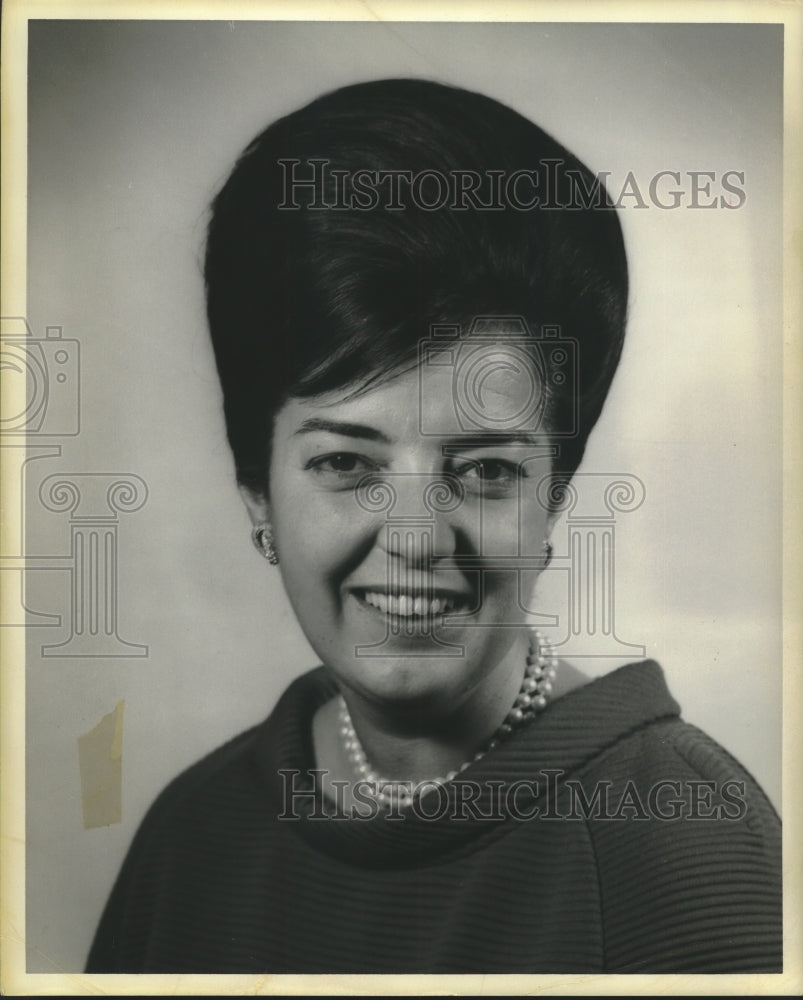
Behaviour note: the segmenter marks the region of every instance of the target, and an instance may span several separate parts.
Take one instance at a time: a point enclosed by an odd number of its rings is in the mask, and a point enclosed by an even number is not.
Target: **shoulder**
[[[778,971],[781,966],[781,849],[779,817],[757,783],[734,757],[700,730],[676,717],[646,726],[623,736],[589,762],[577,778],[596,860],[602,905],[606,915],[608,961],[618,971],[673,972],[743,972]]]
[[[291,681],[270,713],[261,723],[240,733],[216,748],[171,780],[156,797],[138,828],[121,873],[122,878],[139,868],[152,865],[157,858],[166,864],[180,862],[190,844],[201,850],[220,850],[220,845],[229,844],[234,850],[241,839],[264,823],[280,762],[288,744],[303,741],[301,720],[311,703],[322,696],[326,683],[322,668],[316,668]]]
[[[260,723],[240,733],[216,748],[174,778],[155,799],[142,824],[145,829],[159,827],[168,819],[199,819],[198,814],[234,816],[240,799],[246,805],[263,797],[272,770],[273,774],[289,740],[302,740],[303,720],[328,689],[323,668],[317,667],[294,679],[283,692],[270,714]]]
[[[617,787],[627,785],[642,797],[650,796],[657,801],[676,786],[688,802],[687,812],[690,816],[695,803],[702,804],[702,800],[711,801],[709,810],[700,809],[696,819],[723,817],[733,820],[748,818],[752,829],[762,826],[770,837],[780,831],[780,822],[773,807],[757,782],[737,759],[703,731],[679,718],[670,718],[656,721],[623,734],[589,761],[583,769],[585,778],[610,782]]]
[[[613,835],[613,829],[603,824],[615,813],[617,819],[631,818],[644,826],[638,840],[652,839],[657,843],[679,844],[685,839],[696,841],[696,860],[721,851],[726,844],[739,844],[753,856],[764,855],[770,864],[779,864],[781,828],[780,819],[761,787],[737,759],[704,732],[678,718],[658,720],[624,735],[593,757],[577,774],[575,784],[569,779],[569,790],[581,790],[587,802],[595,795],[601,806],[590,817],[604,822],[594,833],[602,839]],[[602,810],[603,799],[608,809]]]
[[[88,972],[143,971],[158,952],[178,961],[198,930],[202,914],[212,914],[222,922],[227,908],[236,908],[242,894],[231,890],[236,883],[245,894],[268,851],[275,849],[279,835],[270,796],[270,774],[292,734],[299,740],[299,721],[303,706],[326,693],[320,667],[294,680],[283,693],[269,717],[226,742],[174,778],[155,799],[134,837],[100,920],[87,965]],[[159,940],[158,929],[176,927],[174,940]]]
[[[217,799],[253,782],[249,776],[251,759],[261,737],[270,726],[270,717],[261,723],[239,734],[216,748],[172,779],[157,795],[145,816],[140,829],[140,834],[161,827],[171,819],[175,819],[184,813],[190,814],[201,808],[211,811],[218,805]]]

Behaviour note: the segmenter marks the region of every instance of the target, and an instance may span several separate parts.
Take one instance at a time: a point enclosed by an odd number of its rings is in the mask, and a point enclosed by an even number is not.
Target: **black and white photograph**
[[[799,611],[790,601],[789,420],[796,271],[784,260],[785,227],[799,204],[790,148],[790,60],[800,56],[800,9],[700,4],[709,17],[672,17],[673,5],[641,5],[633,18],[575,3],[480,16],[478,7],[417,15],[401,5],[303,16],[272,4],[145,7],[143,16],[21,3],[4,14],[4,43],[25,89],[11,105],[28,137],[4,160],[5,233],[20,237],[14,270],[5,263],[2,320],[3,605],[4,679],[4,911],[8,994],[111,993],[210,992],[413,992],[489,992],[510,991],[667,992],[667,975],[685,992],[792,993],[802,984],[789,826],[794,729]]]

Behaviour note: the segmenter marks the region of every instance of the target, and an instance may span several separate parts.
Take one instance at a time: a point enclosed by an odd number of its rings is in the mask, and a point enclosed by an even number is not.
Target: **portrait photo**
[[[790,755],[799,660],[788,588],[794,559],[789,496],[790,287],[800,279],[783,255],[798,179],[791,177],[789,67],[800,48],[800,17],[756,2],[737,18],[704,3],[707,19],[683,20],[670,5],[636,6],[632,16],[534,4],[508,16],[466,11],[282,13],[282,5],[216,5],[193,17],[190,4],[140,15],[10,7],[4,26],[24,142],[8,154],[6,232],[20,241],[2,305],[3,609],[5,730],[6,907],[14,904],[14,992],[44,993],[67,977],[70,992],[161,993],[180,974],[188,992],[264,991],[439,992],[476,992],[503,974],[512,993],[621,975],[621,993],[667,991],[660,976],[685,976],[682,991],[709,992],[727,975],[734,992],[788,992],[801,955],[783,929],[799,900],[784,890]]]

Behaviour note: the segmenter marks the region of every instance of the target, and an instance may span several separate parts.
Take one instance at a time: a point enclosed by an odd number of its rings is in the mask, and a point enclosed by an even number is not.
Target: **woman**
[[[92,972],[755,972],[781,969],[779,826],[776,814],[749,775],[712,740],[682,721],[656,662],[632,663],[592,683],[557,657],[544,637],[528,628],[531,584],[551,558],[550,530],[603,404],[621,353],[627,300],[626,258],[617,215],[591,171],[536,126],[489,98],[425,81],[389,80],[343,88],[274,123],[248,147],[213,204],[206,258],[208,316],[223,392],[228,433],[256,547],[278,569],[300,624],[323,665],[292,683],[267,720],[203,759],[161,793],[135,839],[102,919],[88,962]]]

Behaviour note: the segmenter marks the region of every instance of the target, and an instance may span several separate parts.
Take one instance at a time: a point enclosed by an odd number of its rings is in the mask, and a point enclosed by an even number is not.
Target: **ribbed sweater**
[[[562,697],[442,790],[422,796],[417,810],[363,819],[324,813],[307,774],[315,767],[310,726],[316,709],[335,693],[334,682],[322,667],[292,682],[267,720],[218,749],[173,781],[157,799],[139,829],[105,909],[88,959],[88,972],[302,973],[406,973],[773,972],[782,969],[780,842],[779,818],[756,783],[728,753],[699,730],[683,721],[656,662],[632,663]]]

